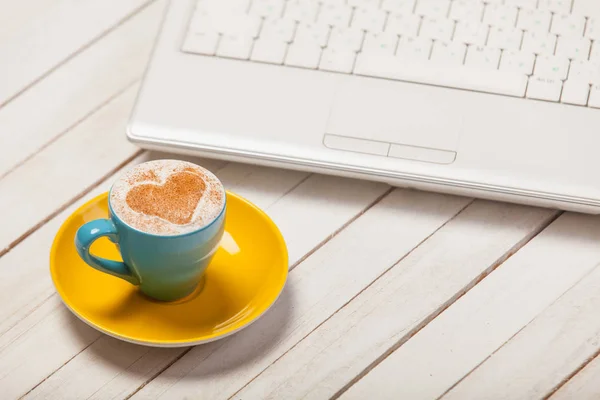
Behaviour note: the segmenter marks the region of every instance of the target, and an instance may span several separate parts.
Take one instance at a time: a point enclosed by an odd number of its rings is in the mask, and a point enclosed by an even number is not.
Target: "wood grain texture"
[[[67,361],[102,335],[81,322],[64,307],[55,292],[48,271],[48,256],[54,236],[59,227],[72,211],[87,200],[109,189],[116,176],[111,176],[91,191],[81,200],[71,206],[35,232],[10,252],[0,258],[0,269],[2,276],[0,283],[0,301],[4,302],[0,312],[0,385],[6,398],[18,397],[24,394]],[[163,153],[145,153],[133,161],[130,165],[153,159],[170,157]],[[220,161],[200,160],[195,160],[210,169],[216,171],[227,163]]]
[[[281,298],[265,316],[241,333],[221,341],[194,348],[140,391],[132,398],[194,398],[227,399],[314,330],[393,265],[428,237],[469,203],[468,199],[402,190],[396,190],[348,226],[311,256],[291,271],[286,288]]]
[[[344,399],[357,399],[375,395],[380,399],[392,398],[431,399],[442,395],[505,343],[597,265],[600,260],[600,218],[583,215],[565,214],[466,294],[402,346],[383,361],[340,397]]]
[[[123,345],[115,339],[104,337],[87,348],[80,346],[76,349],[70,349],[71,354],[77,354],[77,350],[83,351],[29,394],[31,398],[85,398],[92,396],[99,399],[115,396],[126,396],[132,393],[148,380],[167,366],[186,350],[184,349],[152,349],[140,357],[140,346],[131,344]],[[291,171],[279,171],[285,179],[274,179],[273,174],[276,170],[261,167],[230,164],[216,173],[228,188],[234,187],[241,193],[245,193],[249,199],[265,207],[269,215],[274,207],[280,208],[279,203],[271,207],[267,206],[269,199],[278,196],[264,196],[267,193],[291,196],[295,195],[306,196],[308,192],[306,188],[312,189],[311,194],[326,199],[335,191],[350,198],[353,192],[359,193],[348,204],[355,204],[355,208],[347,207],[349,214],[341,214],[337,217],[343,222],[338,222],[331,219],[317,229],[312,229],[296,216],[305,215],[311,211],[317,215],[330,213],[335,204],[323,203],[320,210],[316,208],[314,203],[307,204],[282,202],[284,208],[280,211],[282,216],[287,216],[288,222],[279,227],[287,238],[286,225],[294,230],[304,232],[305,239],[288,243],[289,250],[303,255],[311,249],[302,247],[312,242],[314,246],[337,229],[339,225],[361,211],[388,189],[386,185],[342,179],[333,183],[330,177],[315,175],[296,187],[296,183],[301,182],[305,174]],[[104,353],[102,349],[116,345],[121,351]],[[241,179],[233,171],[243,171],[245,179]],[[98,356],[104,357],[104,363],[94,362]],[[262,185],[266,186],[270,190],[260,191]],[[301,225],[292,227],[293,221],[297,221]],[[321,187],[320,193],[314,190],[314,186]],[[273,184],[277,181],[281,183],[277,189]],[[120,368],[124,363],[129,363],[125,369]],[[253,191],[259,192],[257,196],[251,196]],[[298,260],[290,257],[290,262],[294,263]],[[113,359],[113,354],[118,354],[118,359]],[[0,364],[3,357],[0,352]],[[316,181],[316,185],[309,182]]]
[[[569,378],[576,369],[600,351],[600,319],[597,314],[600,309],[600,267],[596,267],[558,299],[465,378],[442,399],[455,400],[470,398],[483,399],[541,399]],[[551,263],[548,267],[562,267]]]
[[[291,191],[299,184],[309,177],[309,173],[287,170],[282,170],[236,163],[230,163],[224,168],[219,171],[218,176],[221,181],[226,185],[227,189],[232,191],[245,198],[250,199],[255,204],[264,209],[269,209],[272,205]],[[320,180],[316,176],[314,179]]]
[[[107,0],[103,1],[87,0],[60,0],[49,5],[44,13],[36,14],[17,30],[13,29],[10,35],[3,36],[0,42],[0,53],[2,60],[11,60],[0,64],[0,76],[11,78],[0,80],[0,107],[53,69],[102,36],[147,5],[152,0]]]
[[[136,95],[138,86],[134,85],[114,99],[72,130],[51,144],[42,152],[35,155],[20,167],[0,180],[0,210],[12,210],[2,216],[6,223],[0,234],[0,250],[8,248],[23,235],[55,210],[87,188],[106,178],[106,174],[136,153],[138,149],[126,140],[124,133],[131,108]]]
[[[312,251],[320,244],[342,227],[344,222],[359,214],[374,201],[385,191],[386,187],[378,184],[313,175],[265,210],[277,222],[287,242],[291,266],[298,262],[299,258]],[[168,366],[183,353],[173,351],[153,350],[137,360],[128,368],[112,380],[102,383],[102,387],[92,396],[93,399],[120,398],[128,396]],[[307,226],[305,217],[310,212],[325,224]],[[339,208],[343,212],[331,218],[332,211]],[[335,197],[333,192],[342,199],[336,203],[328,201]],[[239,192],[247,192],[243,187],[238,187]],[[297,198],[307,199],[302,202],[293,200]],[[226,172],[224,168],[219,173],[220,177]],[[288,239],[292,234],[295,239],[293,242]],[[100,382],[93,382],[93,385],[100,385]],[[119,372],[113,369],[114,374]],[[359,192],[358,196],[352,195]],[[93,369],[98,367],[89,366]]]
[[[0,281],[0,300],[4,306],[0,308],[0,347],[4,340],[12,340],[12,334],[19,331],[14,329],[18,323],[41,305],[48,298],[56,293],[47,270],[48,266],[48,256],[54,236],[62,223],[76,208],[89,199],[109,189],[119,171],[102,182],[85,195],[82,199],[71,205],[65,210],[36,231],[12,251],[0,258],[0,270],[2,274]],[[126,168],[138,163],[171,156],[164,153],[148,152],[138,157],[125,167]],[[200,163],[210,170],[217,171],[224,166],[226,162],[202,159],[184,158],[195,161]],[[72,189],[81,190],[86,186],[79,186]],[[69,186],[65,182],[64,189]]]
[[[582,400],[596,400],[600,398],[600,356],[596,356],[595,358],[551,396],[549,400],[569,400],[573,399]],[[596,314],[593,318],[597,318]]]
[[[87,48],[55,70],[20,96],[0,109],[0,178],[25,160],[84,120],[140,78],[145,67],[166,1],[159,1],[146,8],[98,41],[95,45]],[[17,5],[21,2],[10,2]]]
[[[311,249],[303,248],[312,242],[313,246],[324,240],[350,218],[359,213],[370,203],[387,190],[387,186],[380,184],[341,179],[334,182],[333,178],[315,175],[305,181],[307,174],[293,171],[281,171],[261,167],[230,164],[216,173],[228,188],[238,191],[266,209],[272,204],[282,217],[281,231],[286,235],[286,225],[297,232],[298,226],[292,226],[293,220],[305,226],[305,221],[297,216],[304,215],[310,210],[324,221],[317,229],[304,229],[306,239],[297,241],[298,248],[289,247],[299,254],[304,254]],[[39,339],[47,336],[45,330],[57,329],[52,322],[42,323],[46,318],[36,310],[29,315],[21,309],[10,317],[18,321],[3,338],[12,344],[26,342],[28,350],[44,356],[44,363],[27,372],[28,377],[34,378],[49,374],[94,342],[100,336],[89,333],[85,328],[78,328],[86,332],[84,339],[69,337],[68,331],[62,338],[70,345],[51,348],[45,340]],[[63,380],[63,376],[72,376],[72,369],[83,373],[85,396],[93,395],[94,390],[100,390],[98,397],[103,398],[106,392],[114,389],[115,384],[124,383],[132,392],[149,377],[142,375],[125,381],[111,380],[122,372],[112,364],[98,364],[95,368],[114,367],[109,372],[111,379],[98,382],[98,386],[93,386],[93,378],[101,379],[107,375],[89,373],[88,369],[79,369],[80,363],[85,363],[89,354],[96,352],[96,346],[92,346],[89,350],[65,366],[64,371],[47,380],[34,391],[31,396],[64,398],[79,393],[69,383],[70,379]],[[179,353],[175,352],[154,351],[139,361],[135,344],[130,346],[129,358],[121,351],[119,356],[130,361],[129,371],[148,371],[153,374],[153,368],[165,367]],[[341,207],[342,213],[336,213],[335,218],[326,217],[337,204],[330,201],[333,192],[347,199],[346,207]],[[10,370],[9,364],[15,363],[20,358],[12,356],[14,351],[23,351],[23,347],[17,346],[17,350],[7,349],[6,359],[0,351],[0,371],[3,366]],[[321,196],[321,202],[316,198],[304,204],[282,201],[285,194],[303,197],[308,195]],[[18,257],[28,257],[21,249],[26,250],[26,244],[38,237],[37,232],[6,256]],[[49,281],[32,296],[42,300],[52,290]],[[14,380],[15,392],[26,391],[32,380]],[[54,231],[43,230],[46,234],[44,239],[49,247]],[[30,297],[21,296],[27,305],[33,303]],[[6,283],[14,287],[19,286],[14,280]],[[62,215],[56,220],[62,220],[66,216]],[[156,365],[155,361],[162,361],[161,365]],[[57,386],[56,382],[67,382]],[[318,210],[316,204],[322,204]]]
[[[279,360],[267,369],[247,387],[235,396],[236,399],[330,398],[395,345],[406,341],[421,327],[428,323],[445,307],[461,295],[549,222],[555,213],[551,211],[504,204],[476,201],[400,262]]]
[[[23,320],[15,329],[0,337],[0,385],[4,398],[9,399],[19,398],[36,385],[45,379],[48,369],[53,370],[69,360],[69,357],[60,358],[65,354],[75,354],[80,347],[92,342],[103,334],[82,323],[64,307],[57,295],[53,295]],[[65,336],[71,339],[65,341]]]
[[[160,153],[142,152],[125,140],[124,130],[166,0],[0,0],[0,77],[0,106],[0,240],[0,383],[0,398],[72,399],[179,398],[237,399],[272,398],[370,398],[531,399],[553,394],[554,399],[600,399],[600,344],[600,324],[596,315],[600,301],[600,217],[565,214],[504,264],[500,264],[554,218],[552,211],[480,201],[454,197],[389,188],[381,184]],[[68,215],[84,201],[108,189],[120,170],[146,160],[167,157],[187,159],[213,169],[227,187],[265,209],[280,228],[288,244],[292,271],[283,296],[270,311],[253,326],[225,340],[189,349],[155,349],[117,341],[85,325],[63,307],[47,273],[49,250],[56,231]]]

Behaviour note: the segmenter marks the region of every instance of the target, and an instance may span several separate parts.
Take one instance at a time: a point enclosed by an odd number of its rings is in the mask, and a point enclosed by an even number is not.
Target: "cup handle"
[[[116,243],[117,239],[117,229],[113,222],[109,219],[98,219],[85,224],[78,229],[75,239],[75,245],[78,253],[85,262],[94,268],[102,272],[121,278],[134,285],[139,285],[139,279],[134,275],[129,267],[125,263],[93,256],[90,252],[90,248],[93,242],[99,238],[105,236]]]

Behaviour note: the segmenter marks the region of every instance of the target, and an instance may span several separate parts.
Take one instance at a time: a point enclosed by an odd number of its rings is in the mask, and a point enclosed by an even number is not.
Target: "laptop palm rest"
[[[413,90],[412,85],[386,81],[356,82],[346,81],[337,89],[328,121],[323,143],[328,148],[441,164],[449,164],[455,161],[458,142],[463,123],[463,115],[451,111],[451,106],[434,94],[437,90],[422,90]]]

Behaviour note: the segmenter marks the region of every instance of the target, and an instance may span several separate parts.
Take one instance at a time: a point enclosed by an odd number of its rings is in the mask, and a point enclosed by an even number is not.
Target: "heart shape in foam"
[[[154,184],[148,183],[135,186],[127,193],[126,200],[129,207],[136,212],[151,216],[155,216],[161,218],[174,224],[183,225],[190,223],[197,206],[206,191],[206,184],[202,177],[190,171],[183,171],[170,175],[163,184]]]

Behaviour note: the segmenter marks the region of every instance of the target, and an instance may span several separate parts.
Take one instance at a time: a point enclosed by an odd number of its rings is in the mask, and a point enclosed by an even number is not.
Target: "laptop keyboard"
[[[198,0],[182,46],[183,52],[292,67],[396,80],[590,107],[600,108],[600,0]]]

